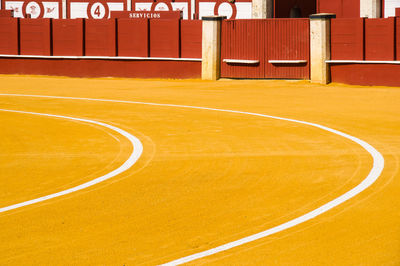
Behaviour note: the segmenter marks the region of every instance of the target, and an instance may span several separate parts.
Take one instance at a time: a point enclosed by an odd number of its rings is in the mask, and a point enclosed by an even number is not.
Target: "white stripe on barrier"
[[[114,56],[53,56],[31,55],[10,55],[0,54],[0,58],[11,58],[34,59],[59,59],[80,60],[84,59],[101,60],[119,60],[130,61],[128,60],[137,61],[189,61],[200,62],[203,60],[200,58],[178,58],[156,57],[134,57],[118,56],[112,57]]]
[[[400,61],[380,61],[362,60],[327,60],[324,62],[331,64],[345,64],[349,63],[362,64],[400,64]]]

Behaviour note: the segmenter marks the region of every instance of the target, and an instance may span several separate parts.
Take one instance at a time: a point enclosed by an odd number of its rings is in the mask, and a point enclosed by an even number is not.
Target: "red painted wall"
[[[385,19],[367,19],[365,22],[365,60],[395,60],[395,18],[389,18]]]
[[[181,20],[181,58],[202,58],[202,20]]]
[[[360,0],[318,0],[318,7],[317,9],[318,13],[335,13],[337,18],[360,18]]]
[[[120,56],[149,57],[149,20],[145,19],[118,19],[117,23],[118,25],[118,55]]]
[[[115,19],[103,19],[97,20],[93,19],[85,20],[85,56],[117,56],[116,45],[116,24]]]
[[[84,56],[84,36],[83,19],[56,19],[52,21],[52,27],[53,55],[60,56]]]
[[[20,53],[23,55],[38,55],[51,56],[51,19],[40,18],[42,19],[20,19]]]
[[[332,64],[331,67],[331,76],[332,82],[345,83],[347,84],[375,86],[379,85],[384,86],[400,86],[400,65],[388,64]]]
[[[2,17],[0,19],[0,54],[7,54],[18,55],[19,53],[19,39],[18,24],[19,20],[18,19]]]
[[[144,61],[122,60],[94,60],[82,59],[78,60],[74,59],[61,60],[47,59],[18,59],[0,58],[0,73],[5,74],[24,74],[47,75],[56,75],[76,77],[123,77],[146,78],[201,78],[201,62],[171,61]]]
[[[341,18],[337,19],[331,19],[331,60],[364,60],[364,19],[360,18]]]
[[[284,1],[280,0],[274,0],[274,17],[277,18],[289,18],[290,16],[290,9],[296,5],[300,8],[302,17],[304,18],[308,18],[311,14],[315,14],[317,10],[316,4],[316,0],[286,0]]]
[[[180,58],[180,20],[171,20],[167,19],[159,20],[153,19],[155,20],[150,20],[150,57],[163,57]]]

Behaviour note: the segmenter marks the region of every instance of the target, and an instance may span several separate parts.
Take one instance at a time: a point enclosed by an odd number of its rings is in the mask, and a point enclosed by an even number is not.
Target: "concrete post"
[[[273,0],[253,0],[252,3],[252,18],[255,19],[259,19],[272,18],[273,16]]]
[[[202,28],[202,80],[216,80],[220,78],[221,51],[221,26],[222,20],[226,18],[225,16],[211,16],[207,17],[203,17]]]
[[[381,16],[381,0],[360,0],[360,17],[376,18],[380,18]]]
[[[62,14],[59,14],[60,18],[65,19],[67,18],[67,11],[66,13],[67,9],[67,2],[66,0],[62,0],[61,5],[62,3]]]
[[[331,18],[335,18],[337,16],[334,14],[315,14],[310,16],[310,62],[311,82],[326,84],[330,82],[330,72],[328,64],[327,65],[326,60],[330,60],[330,22]]]

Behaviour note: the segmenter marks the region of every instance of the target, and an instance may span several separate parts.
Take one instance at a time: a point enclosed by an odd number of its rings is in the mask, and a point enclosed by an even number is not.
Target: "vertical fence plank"
[[[149,57],[149,19],[118,19],[117,23],[118,25],[118,55],[121,56],[144,57]]]
[[[91,19],[87,19],[85,22],[85,56],[116,56],[116,32],[115,19],[103,19],[99,20]]]
[[[387,61],[395,60],[395,18],[389,18],[385,19],[367,19],[365,22],[365,60],[389,60]]]
[[[224,20],[222,24],[222,33],[221,44],[222,48],[221,53],[221,77],[242,78],[264,78],[264,72],[265,59],[264,52],[264,37],[263,35],[265,20],[257,20],[254,19],[250,20]],[[223,62],[224,59],[247,60],[259,60],[259,63],[255,64],[231,63]]]
[[[40,18],[42,19],[20,19],[20,53],[23,55],[36,55],[51,56],[51,31],[50,33],[51,25],[51,19]]]
[[[202,58],[202,20],[182,20],[181,23],[181,46],[180,44],[181,50],[181,58]]]
[[[150,19],[150,57],[163,57],[180,58],[180,20],[174,19],[164,19],[160,20],[154,19]]]
[[[0,18],[0,54],[18,55],[19,51],[19,37],[18,24],[19,20],[15,18],[9,18],[3,17],[5,18]]]
[[[52,31],[53,51],[53,55],[60,56],[84,56],[83,19],[57,19],[52,21]]]
[[[364,60],[364,23],[365,19],[361,18],[355,18],[351,19],[331,19],[331,60]]]

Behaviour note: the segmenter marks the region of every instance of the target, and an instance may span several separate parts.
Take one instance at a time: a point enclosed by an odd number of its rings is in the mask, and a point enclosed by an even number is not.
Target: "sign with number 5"
[[[126,1],[128,0],[67,0],[67,18],[80,18],[101,19],[105,19],[110,17],[110,11],[126,11],[127,4]]]

